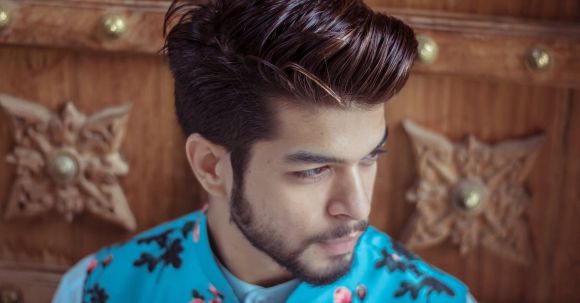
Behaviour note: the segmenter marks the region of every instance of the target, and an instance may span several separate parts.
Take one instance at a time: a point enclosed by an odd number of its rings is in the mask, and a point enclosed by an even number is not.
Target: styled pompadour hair
[[[164,31],[166,38],[164,47],[175,82],[175,103],[178,120],[185,134],[199,133],[212,142],[223,146],[231,153],[234,177],[242,175],[251,145],[258,140],[272,138],[276,131],[274,100],[280,98],[306,106],[331,106],[335,107],[370,106],[387,101],[404,86],[416,55],[417,43],[412,29],[398,19],[373,11],[360,0],[224,0],[178,1],[172,3],[165,17]]]

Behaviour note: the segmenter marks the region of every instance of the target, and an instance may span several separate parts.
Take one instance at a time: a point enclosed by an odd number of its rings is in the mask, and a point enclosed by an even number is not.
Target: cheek
[[[313,225],[317,222],[323,222],[321,220],[325,213],[326,203],[326,190],[322,186],[310,185],[305,186],[287,185],[281,187],[279,191],[280,203],[280,209],[281,209],[296,221],[300,221],[304,226],[308,226],[311,230],[321,229]]]
[[[366,174],[365,176],[365,180],[364,184],[366,192],[369,197],[369,198],[373,196],[372,195],[375,183],[377,173],[378,165],[376,164],[372,166],[374,167],[369,168],[369,170]]]
[[[324,229],[317,225],[324,215],[326,191],[322,185],[296,185],[284,179],[284,176],[274,177],[270,173],[267,178],[256,178],[246,183],[246,196],[254,206],[256,215],[266,219],[277,229],[281,230],[285,230],[300,237],[305,237],[310,236],[315,232]]]

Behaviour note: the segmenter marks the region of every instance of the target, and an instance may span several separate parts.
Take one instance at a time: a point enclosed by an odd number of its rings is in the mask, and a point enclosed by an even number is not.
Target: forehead
[[[380,142],[384,135],[385,129],[384,108],[383,104],[368,108],[353,108],[309,107],[280,103],[273,108],[276,115],[276,136],[271,140],[255,143],[254,152],[272,153],[272,157],[280,158],[290,153],[301,151],[313,152],[338,157],[349,160],[357,161],[368,153]]]

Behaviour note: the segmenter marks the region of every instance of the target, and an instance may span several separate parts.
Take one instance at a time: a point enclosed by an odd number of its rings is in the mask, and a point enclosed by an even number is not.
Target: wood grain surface
[[[124,103],[132,104],[127,133],[121,152],[131,168],[130,174],[120,180],[132,210],[137,218],[139,231],[153,226],[167,219],[197,208],[202,203],[199,190],[189,170],[184,154],[184,139],[174,118],[171,76],[160,57],[104,53],[80,53],[58,50],[43,50],[18,47],[2,47],[0,51],[0,64],[12,72],[0,74],[0,91],[40,102],[50,108],[55,109],[66,101],[72,101],[83,112],[91,113],[108,106]],[[71,227],[56,215],[50,217],[0,222],[0,254],[4,260],[59,264],[68,265],[101,246],[124,239],[130,235],[117,228],[111,227],[87,215],[80,218]],[[12,181],[13,167],[4,161],[0,161],[0,187],[3,198],[7,195]],[[11,134],[5,116],[1,113],[2,119],[0,152],[5,156],[11,147]],[[23,230],[27,231],[25,238],[22,234]]]
[[[533,198],[525,213],[532,237],[534,262],[526,267],[498,257],[482,248],[475,249],[465,257],[460,257],[457,247],[448,242],[416,252],[428,261],[462,279],[480,302],[579,302],[580,294],[576,289],[580,272],[580,145],[580,0],[492,0],[486,1],[368,0],[374,8],[394,14],[410,23],[418,33],[429,35],[440,45],[440,55],[432,65],[416,64],[408,84],[387,106],[385,113],[390,129],[387,155],[380,160],[371,219],[372,223],[398,240],[415,207],[404,198],[417,176],[410,142],[401,125],[402,119],[410,119],[455,141],[461,141],[468,133],[489,144],[544,133],[547,139],[525,184]],[[103,108],[124,103],[132,104],[127,134],[120,152],[131,168],[129,175],[120,179],[131,208],[137,218],[138,232],[196,209],[203,203],[204,195],[189,170],[184,154],[184,139],[174,117],[172,80],[163,58],[156,53],[162,44],[160,24],[169,0],[1,0],[0,5],[14,12],[11,24],[0,33],[0,92],[35,101],[53,110],[71,100],[81,112],[91,114]],[[9,282],[30,293],[28,302],[47,302],[60,273],[84,256],[105,245],[124,240],[133,235],[88,215],[81,216],[70,225],[55,213],[51,216],[0,222],[0,287]],[[0,215],[3,211],[14,175],[14,166],[3,160],[14,146],[7,116],[0,109]],[[128,17],[130,28],[126,36],[109,41],[98,33],[99,21],[106,12],[121,13]],[[544,72],[535,72],[525,66],[524,59],[530,47],[541,45],[554,55],[554,66]]]
[[[552,283],[562,275],[570,277],[566,271],[555,271],[554,260],[560,229],[578,230],[578,223],[569,220],[567,227],[561,219],[565,205],[563,183],[568,177],[563,174],[567,171],[577,171],[580,166],[578,162],[563,158],[566,146],[573,146],[578,138],[569,137],[571,122],[574,118],[570,113],[571,92],[563,89],[491,81],[483,79],[415,73],[403,91],[388,104],[386,111],[387,122],[392,130],[387,147],[389,153],[380,163],[372,214],[372,223],[398,239],[415,206],[405,201],[405,194],[412,185],[416,175],[410,143],[400,123],[404,118],[413,120],[454,140],[459,141],[470,133],[479,139],[492,144],[509,139],[520,138],[545,132],[546,141],[525,184],[534,197],[525,214],[531,229],[535,261],[528,267],[507,261],[479,248],[465,258],[460,256],[457,248],[448,243],[429,249],[417,250],[418,254],[430,262],[455,274],[468,284],[476,297],[486,302],[545,302],[557,293]],[[569,252],[580,249],[579,243],[566,242],[564,250]],[[569,198],[568,207],[578,207],[580,201],[577,196]],[[570,292],[563,302],[578,297]]]
[[[417,68],[422,71],[447,74],[476,76],[491,79],[573,88],[580,87],[580,77],[576,77],[580,70],[580,24],[572,22],[533,20],[511,17],[474,16],[448,11],[437,11],[413,10],[402,8],[388,8],[377,6],[377,10],[397,16],[410,24],[418,34],[430,36],[439,46],[439,57],[431,64],[418,64]],[[0,34],[0,43],[41,47],[56,47],[68,49],[157,54],[163,47],[162,27],[163,15],[169,3],[163,2],[108,1],[37,1],[25,0],[21,2],[7,1],[5,6],[11,13],[11,22]],[[113,13],[124,17],[128,30],[117,39],[110,39],[103,32],[101,23],[105,15]],[[532,71],[525,63],[533,47],[545,49],[551,56],[552,64],[546,71]]]
[[[495,16],[493,17],[504,16],[518,17],[531,19],[569,21],[578,21],[580,17],[580,2],[576,0],[561,0],[557,1],[545,0],[491,0],[487,1],[477,0],[465,1],[467,0],[448,0],[444,1],[422,0],[366,0],[365,2],[374,7],[390,7],[416,9],[443,12],[454,12],[478,15]]]

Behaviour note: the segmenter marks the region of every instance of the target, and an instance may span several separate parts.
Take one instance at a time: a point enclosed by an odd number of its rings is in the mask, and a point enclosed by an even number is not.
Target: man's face
[[[282,105],[277,108],[278,134],[274,140],[256,142],[251,149],[242,189],[234,189],[231,198],[231,217],[241,231],[254,246],[267,254],[299,279],[317,285],[331,283],[348,272],[351,266],[354,248],[362,232],[366,230],[377,166],[376,161],[386,138],[386,128],[382,105],[367,109],[299,108],[295,106]]]

